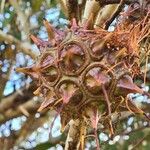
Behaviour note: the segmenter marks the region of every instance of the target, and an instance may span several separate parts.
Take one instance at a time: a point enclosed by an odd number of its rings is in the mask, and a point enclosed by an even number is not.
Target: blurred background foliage
[[[49,137],[50,126],[55,116],[55,112],[46,110],[41,113],[37,113],[37,110],[41,103],[42,99],[32,94],[36,87],[36,86],[29,77],[23,74],[15,72],[15,68],[32,65],[34,59],[39,53],[38,48],[33,44],[29,38],[29,34],[33,34],[45,40],[47,39],[46,29],[43,25],[43,18],[46,18],[55,28],[66,28],[69,22],[61,10],[58,1],[54,0],[0,0],[0,149],[8,150],[12,148],[15,149],[24,149],[29,150],[33,149],[37,150],[56,149],[60,150],[63,149],[66,136],[67,135],[60,132],[60,121],[59,116],[56,120],[53,129],[53,137]],[[130,116],[121,120],[119,124],[116,125],[116,135],[114,138],[110,139],[106,131],[99,131],[99,138],[103,149],[106,150],[119,150],[117,149],[126,150],[136,149],[143,150],[150,150],[150,123],[140,118],[130,115]],[[143,104],[148,111],[150,108],[150,98],[135,93],[134,98],[138,105]],[[94,138],[88,137],[86,144],[86,149],[95,149],[95,143]],[[141,85],[147,92],[149,89],[149,85]]]

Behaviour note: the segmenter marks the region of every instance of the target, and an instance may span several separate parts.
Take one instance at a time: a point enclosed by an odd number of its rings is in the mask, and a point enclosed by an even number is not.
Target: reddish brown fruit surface
[[[37,80],[39,80],[39,84],[40,88],[35,92],[43,95],[44,101],[39,110],[40,111],[47,107],[51,107],[56,110],[61,110],[60,113],[62,126],[64,126],[72,119],[78,119],[91,122],[91,126],[96,129],[99,121],[98,117],[101,113],[103,120],[101,123],[105,126],[105,122],[107,122],[112,135],[114,132],[110,117],[113,112],[113,105],[117,99],[120,103],[128,101],[127,96],[130,93],[139,93],[143,94],[143,91],[133,83],[133,77],[139,69],[139,58],[138,60],[139,53],[138,49],[139,27],[136,27],[129,31],[122,30],[120,29],[113,32],[105,31],[101,29],[97,29],[89,30],[77,25],[74,20],[71,28],[64,31],[56,30],[46,21],[43,21],[47,29],[49,37],[49,41],[45,42],[38,39],[33,36],[30,37],[40,49],[41,54],[33,67],[21,69],[19,70],[28,74]],[[136,109],[136,106],[129,102],[125,108],[129,110],[136,110],[136,113],[143,114],[143,111],[138,111],[141,109]],[[97,120],[90,119],[94,117]],[[117,107],[121,107],[119,104]],[[116,109],[120,111],[122,109]]]

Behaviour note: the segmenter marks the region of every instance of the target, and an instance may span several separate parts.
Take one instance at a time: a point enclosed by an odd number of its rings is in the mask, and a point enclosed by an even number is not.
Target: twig
[[[97,130],[95,128],[94,131],[96,142],[96,146],[97,146],[96,150],[100,150],[99,138],[97,132]]]
[[[146,139],[149,135],[150,134],[146,135],[142,138],[135,144],[131,150],[135,150],[145,139],[145,137]]]
[[[109,99],[108,100],[108,95],[104,86],[103,84],[102,87],[102,88],[105,98],[108,108],[108,115],[111,115],[111,109],[110,104],[111,106]]]
[[[140,127],[134,130],[132,130],[129,132],[122,131],[119,133],[117,133],[117,135],[124,136],[124,135],[128,135],[138,132],[138,131],[147,130],[149,127],[150,126],[142,126],[144,127]],[[112,138],[110,138],[106,141],[101,143],[101,145],[106,145],[104,144],[108,143],[108,141]],[[143,131],[143,132],[144,132],[145,131]],[[148,132],[148,133],[149,133],[150,132]],[[147,131],[146,131],[146,132],[147,132]]]
[[[106,105],[107,103],[108,112],[108,116],[111,116],[111,109],[110,105],[111,105],[109,100],[108,95],[107,93],[104,85],[102,85],[102,89],[105,97]],[[110,128],[111,136],[114,135],[114,132],[111,119],[109,117],[109,124]]]
[[[20,106],[16,107],[15,109],[11,108],[4,112],[0,114],[1,115],[0,118],[0,124],[2,124],[9,120],[13,118],[18,117],[23,115],[21,111],[20,110]],[[32,114],[38,111],[36,110],[39,108],[40,104],[40,102],[36,102],[32,99],[28,101],[27,102],[22,104],[22,108],[23,106],[25,110],[26,109],[29,113],[30,114]]]
[[[15,44],[18,51],[21,51],[26,54],[30,56],[31,56],[31,58],[35,59],[37,56],[37,54],[33,53],[31,47],[31,45],[23,43],[17,39],[13,36],[5,33],[1,30],[0,31],[0,41],[6,41],[11,44]]]

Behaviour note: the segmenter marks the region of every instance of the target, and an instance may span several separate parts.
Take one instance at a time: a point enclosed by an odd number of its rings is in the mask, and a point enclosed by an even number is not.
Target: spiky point
[[[49,38],[46,42],[31,35],[31,38],[41,51],[41,55],[37,59],[36,63],[32,67],[17,69],[19,71],[26,73],[37,80],[39,84],[39,88],[33,93],[42,95],[44,97],[44,101],[39,109],[39,112],[48,107],[51,107],[60,113],[62,128],[64,128],[71,120],[75,120],[73,128],[71,127],[74,132],[69,131],[68,139],[71,135],[72,140],[66,143],[66,149],[72,149],[72,145],[79,149],[83,149],[84,145],[84,137],[86,132],[83,132],[83,127],[81,123],[88,127],[90,126],[94,129],[96,138],[98,139],[96,132],[98,124],[99,123],[106,125],[109,129],[112,136],[114,134],[113,125],[111,118],[111,114],[117,111],[121,112],[122,104],[127,109],[133,112],[145,115],[145,113],[134,105],[132,103],[126,96],[130,93],[139,93],[144,94],[144,92],[137,86],[133,83],[133,78],[138,73],[135,71],[139,70],[139,52],[138,37],[140,32],[138,27],[134,28],[130,31],[118,30],[110,32],[100,29],[89,29],[90,25],[86,23],[82,26],[78,26],[75,19],[73,19],[71,27],[65,31],[57,30],[50,25],[47,20],[44,19],[44,24],[48,32]],[[113,105],[116,100],[118,104],[116,110]],[[76,136],[78,133],[80,137],[78,142]],[[104,118],[102,123],[100,118]],[[98,145],[97,149],[99,149]]]

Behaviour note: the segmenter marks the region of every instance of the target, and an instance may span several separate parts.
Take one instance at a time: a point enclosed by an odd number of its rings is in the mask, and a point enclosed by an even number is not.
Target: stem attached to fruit
[[[80,120],[78,119],[76,120],[71,120],[70,122],[70,126],[69,131],[65,145],[65,150],[81,150],[80,147],[80,137],[79,139],[81,130],[81,124],[82,124]]]

